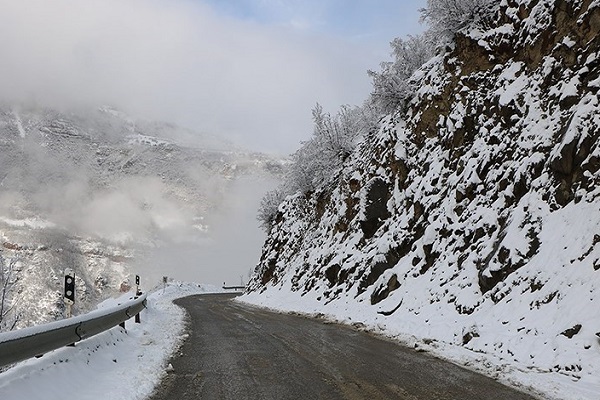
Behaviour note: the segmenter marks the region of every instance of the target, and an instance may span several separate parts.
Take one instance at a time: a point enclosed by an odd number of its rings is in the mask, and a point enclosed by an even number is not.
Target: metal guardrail
[[[146,306],[146,293],[117,306],[93,311],[87,314],[63,320],[4,333],[0,333],[0,367],[4,366],[36,356],[42,355],[48,352],[93,336],[120,324],[140,313]]]
[[[225,286],[225,285],[221,287],[225,290],[243,290],[247,287],[245,286]]]

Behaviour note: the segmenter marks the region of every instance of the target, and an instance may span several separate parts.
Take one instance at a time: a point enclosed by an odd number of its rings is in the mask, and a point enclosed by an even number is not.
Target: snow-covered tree
[[[258,212],[257,219],[259,220],[261,228],[266,232],[269,233],[272,225],[276,217],[278,211],[278,207],[284,199],[286,195],[282,188],[278,188],[274,190],[267,192],[261,201]]]
[[[312,112],[314,124],[314,141],[318,142],[322,151],[326,153],[329,158],[343,160],[350,154],[356,143],[356,139],[364,134],[367,128],[363,122],[362,114],[360,108],[351,108],[346,105],[342,106],[335,117],[329,113],[325,113],[321,105],[317,103]]]
[[[487,15],[493,11],[493,5],[497,3],[492,0],[427,0],[427,7],[421,9],[422,20],[428,24],[428,29],[422,34],[405,38],[396,38],[391,43],[393,61],[380,63],[381,71],[368,71],[373,81],[373,88],[370,101],[381,114],[388,114],[403,109],[410,100],[416,89],[410,79],[414,72],[434,56],[437,47],[453,38],[455,33]]]
[[[323,111],[322,107],[318,102],[312,112],[314,124],[314,130],[312,138],[304,144],[293,156],[293,163],[289,171],[287,188],[289,193],[311,191],[331,178],[353,150],[359,140],[376,127],[377,121],[376,115],[368,104],[361,107],[342,106],[335,116]]]
[[[499,1],[489,0],[428,0],[425,8],[421,9],[421,19],[427,23],[429,27],[429,33],[441,40],[451,40],[455,33],[487,14],[491,11],[491,7],[494,3],[499,4]]]
[[[342,106],[335,115],[325,112],[318,102],[312,112],[314,124],[314,130],[311,139],[303,143],[301,147],[292,155],[292,162],[287,172],[281,187],[275,191],[268,192],[263,199],[258,212],[257,218],[264,230],[268,232],[279,205],[287,195],[297,193],[308,193],[329,182],[355,147],[360,139],[376,128],[378,120],[377,115],[371,105],[367,103],[361,107]]]
[[[17,260],[13,258],[6,262],[3,256],[0,253],[0,332],[13,330],[20,319],[20,315],[17,310],[15,305],[14,292],[18,278],[16,272]]]
[[[434,41],[428,33],[415,36],[409,36],[405,39],[397,38],[391,42],[393,61],[389,62],[381,62],[381,72],[367,71],[373,81],[373,88],[370,101],[381,114],[387,114],[404,107],[414,93],[415,89],[413,84],[410,83],[410,78],[414,72],[418,69],[434,55]]]
[[[292,163],[279,191],[267,193],[259,209],[258,218],[263,228],[268,231],[281,201],[289,194],[310,192],[328,183],[354,149],[358,141],[374,130],[380,117],[387,114],[403,111],[416,91],[415,83],[411,79],[414,73],[430,59],[434,56],[436,47],[447,40],[451,40],[456,32],[490,12],[493,8],[494,0],[427,0],[427,7],[421,10],[422,20],[428,23],[429,29],[420,35],[394,39],[391,43],[393,61],[380,63],[380,72],[368,71],[373,81],[373,89],[369,98],[362,107],[342,106],[335,116],[326,112],[318,102],[312,111],[314,126],[313,136],[292,156]]]

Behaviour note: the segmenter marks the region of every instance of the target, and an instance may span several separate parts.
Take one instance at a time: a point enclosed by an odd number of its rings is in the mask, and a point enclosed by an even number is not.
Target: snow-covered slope
[[[13,265],[9,278],[10,288],[4,310],[15,306],[3,322],[0,317],[0,330],[8,328],[18,316],[17,328],[58,318],[62,315],[63,270],[68,267],[75,270],[77,285],[76,313],[84,311],[129,285],[131,273],[143,275],[144,285],[157,282],[163,275],[176,276],[177,265],[165,262],[151,270],[149,260],[157,259],[156,254],[164,248],[166,254],[177,244],[194,245],[211,239],[213,224],[219,223],[213,216],[228,202],[240,179],[255,181],[258,192],[265,181],[277,179],[283,161],[263,155],[245,152],[224,141],[198,134],[171,124],[136,120],[108,107],[95,110],[60,111],[32,106],[0,106],[0,252],[6,272]],[[0,293],[4,286],[0,278]]]
[[[367,138],[349,158],[331,185],[307,194],[289,197],[280,207],[246,297],[247,301],[280,308],[329,314],[338,319],[365,324],[408,340],[437,353],[535,387],[563,399],[593,399],[600,391],[600,312],[597,303],[600,293],[600,102],[600,3],[596,1],[502,0],[498,14],[456,35],[454,45],[422,67],[413,77],[420,87],[406,112],[385,117],[378,132]]]

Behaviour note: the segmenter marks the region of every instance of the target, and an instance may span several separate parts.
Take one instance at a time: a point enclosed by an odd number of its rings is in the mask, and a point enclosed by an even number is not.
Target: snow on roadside
[[[75,347],[65,347],[47,354],[40,358],[27,360],[0,374],[0,399],[5,400],[37,399],[56,400],[73,397],[79,400],[141,400],[149,396],[165,374],[168,360],[181,342],[187,336],[183,333],[185,311],[171,302],[175,299],[196,294],[223,292],[223,290],[213,286],[188,283],[169,283],[166,288],[160,288],[149,294],[147,308],[141,314],[141,324],[135,324],[132,319],[126,322],[126,330],[116,327],[83,341],[77,343]],[[101,304],[99,308],[113,306],[119,299],[111,299]]]

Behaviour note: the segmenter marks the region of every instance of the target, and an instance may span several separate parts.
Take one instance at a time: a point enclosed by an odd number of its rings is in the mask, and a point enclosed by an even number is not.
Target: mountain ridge
[[[77,284],[75,312],[87,311],[100,301],[132,286],[131,275],[137,273],[144,276],[144,286],[153,286],[164,275],[177,274],[177,265],[149,265],[158,252],[168,253],[175,246],[197,246],[210,240],[221,208],[233,199],[228,199],[240,180],[255,180],[257,187],[279,176],[286,161],[276,157],[243,150],[217,138],[197,135],[193,144],[194,132],[169,123],[138,120],[112,108],[104,107],[93,110],[61,111],[49,108],[3,105],[0,110],[0,256],[3,260],[0,292],[9,287],[3,310],[12,310],[10,315],[0,317],[0,330],[11,326],[18,319],[17,328],[61,318],[64,306],[62,300],[63,273],[65,268],[74,269]]]

